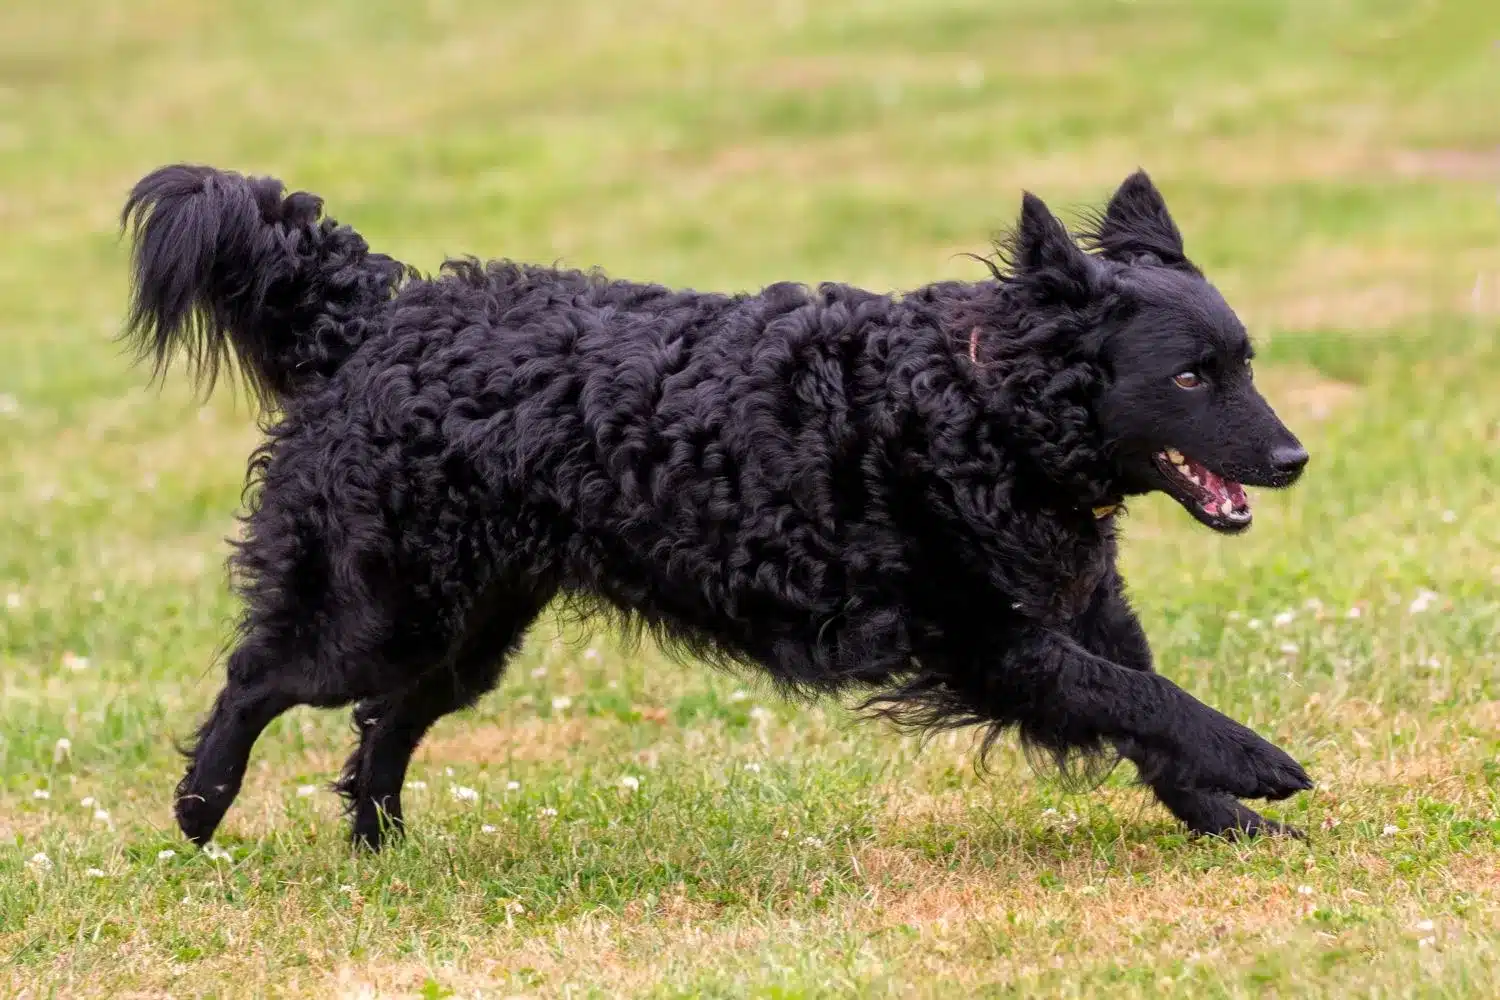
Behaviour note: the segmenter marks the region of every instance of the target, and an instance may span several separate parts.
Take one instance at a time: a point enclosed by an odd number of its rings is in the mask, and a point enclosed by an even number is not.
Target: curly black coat
[[[1115,568],[1117,511],[1126,495],[1164,488],[1211,528],[1239,531],[1250,515],[1237,481],[1286,486],[1307,457],[1250,384],[1244,328],[1188,260],[1160,196],[1143,173],[1123,185],[1081,249],[1033,195],[991,281],[935,284],[898,297],[837,285],[776,284],[754,295],[703,294],[518,263],[451,262],[431,280],[370,249],[355,231],[320,218],[321,201],[278,183],[200,167],[168,166],[141,180],[124,210],[136,236],[131,334],[160,370],[180,348],[209,385],[230,354],[276,419],[251,463],[245,531],[232,562],[246,609],[223,692],[199,734],[176,801],[179,824],[192,841],[206,843],[237,793],[256,736],[294,704],[354,707],[360,742],[341,779],[359,839],[373,846],[401,816],[400,792],[411,755],[431,723],[490,690],[529,626],[555,597],[649,631],[666,643],[715,662],[754,665],[798,693],[864,691],[873,709],[922,730],[979,723],[990,741],[1009,728],[1055,757],[1130,758],[1163,802],[1196,832],[1278,829],[1235,799],[1287,796],[1311,783],[1291,757],[1159,676]]]

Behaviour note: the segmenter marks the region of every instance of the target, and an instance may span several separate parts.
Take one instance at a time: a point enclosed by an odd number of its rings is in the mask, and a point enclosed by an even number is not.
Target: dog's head
[[[1016,280],[1029,287],[1035,301],[1057,304],[1068,318],[1065,352],[1093,370],[1088,403],[1101,444],[1100,453],[1119,495],[1166,491],[1203,524],[1228,534],[1248,528],[1253,516],[1243,486],[1282,488],[1296,482],[1308,460],[1308,454],[1256,389],[1252,376],[1252,348],[1245,328],[1223,298],[1186,257],[1181,236],[1158,191],[1143,171],[1126,179],[1083,240],[1095,253],[1083,251],[1041,201],[1028,193],[1011,250]]]

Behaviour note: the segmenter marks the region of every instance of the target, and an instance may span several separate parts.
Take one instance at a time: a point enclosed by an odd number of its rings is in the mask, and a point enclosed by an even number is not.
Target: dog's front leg
[[[1160,770],[1148,755],[1138,755],[1132,761],[1161,803],[1195,834],[1226,836],[1268,834],[1303,836],[1296,828],[1266,818],[1225,793],[1176,787],[1159,774],[1153,781],[1149,776]],[[1073,623],[1073,633],[1080,643],[1091,652],[1133,670],[1153,672],[1153,657],[1146,634],[1128,601],[1119,576],[1112,572],[1096,591],[1087,608]],[[1143,749],[1136,745],[1128,744],[1117,748],[1128,759],[1130,751]]]
[[[1244,726],[1203,704],[1157,673],[1128,668],[1089,651],[1075,639],[1050,628],[1033,626],[1012,637],[1000,669],[987,676],[985,696],[997,716],[1016,717],[1027,740],[1056,751],[1112,744],[1142,768],[1146,781],[1169,789],[1218,793],[1240,798],[1281,799],[1313,786],[1297,761]]]

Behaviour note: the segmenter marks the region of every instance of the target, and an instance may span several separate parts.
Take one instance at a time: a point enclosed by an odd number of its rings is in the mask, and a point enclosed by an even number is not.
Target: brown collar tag
[[[1120,504],[1112,504],[1108,505],[1095,507],[1092,510],[1094,517],[1098,520],[1103,520],[1108,518],[1115,514],[1119,509]]]

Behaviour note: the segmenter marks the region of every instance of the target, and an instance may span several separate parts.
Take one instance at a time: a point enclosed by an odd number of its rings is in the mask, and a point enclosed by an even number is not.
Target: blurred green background
[[[1496,657],[1500,443],[1500,5],[1476,0],[879,0],[875,2],[233,2],[57,0],[0,9],[0,985],[23,995],[940,996],[1500,996],[1500,696]],[[1200,263],[1253,330],[1261,387],[1314,454],[1302,487],[1259,500],[1256,529],[1239,540],[1208,535],[1163,497],[1132,504],[1124,561],[1165,673],[1298,754],[1320,787],[1271,811],[1313,832],[1310,844],[1189,842],[1122,769],[1097,793],[1068,797],[1007,750],[981,779],[965,737],[918,747],[833,705],[785,705],[756,683],[541,627],[496,694],[435,730],[412,772],[410,839],[377,859],[351,854],[330,782],[350,742],[342,714],[296,711],[267,732],[214,860],[180,842],[169,817],[175,753],[217,688],[217,652],[235,612],[221,569],[256,424],[247,400],[222,393],[200,407],[180,376],[155,392],[117,348],[127,260],[115,223],[126,190],[148,169],[181,159],[276,176],[315,193],[377,248],[428,269],[456,253],[602,266],[620,277],[737,291],[780,279],[849,281],[884,291],[984,273],[973,261],[1031,188],[1062,213],[1100,202],[1137,165],[1153,173]]]

